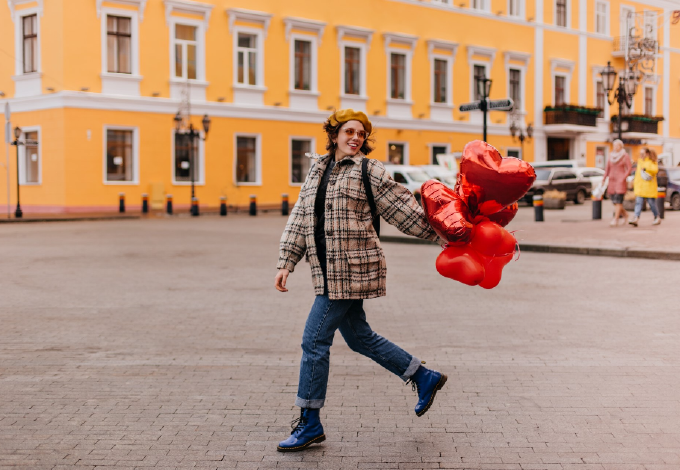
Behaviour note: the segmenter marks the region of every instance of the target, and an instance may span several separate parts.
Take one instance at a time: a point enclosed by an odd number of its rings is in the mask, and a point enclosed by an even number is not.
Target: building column
[[[547,140],[543,129],[544,89],[545,74],[544,47],[544,32],[543,28],[544,18],[543,0],[536,0],[535,4],[536,12],[535,25],[534,60],[534,115],[535,131],[533,140],[534,150],[534,161],[543,161],[547,160]]]

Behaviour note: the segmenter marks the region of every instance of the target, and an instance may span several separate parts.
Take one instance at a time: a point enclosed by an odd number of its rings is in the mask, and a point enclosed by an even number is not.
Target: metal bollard
[[[289,214],[289,207],[288,194],[282,194],[282,199],[281,212],[283,216],[288,216]]]
[[[225,196],[221,196],[220,199],[220,216],[227,216],[227,211],[226,198]]]
[[[197,197],[193,197],[191,203],[191,215],[194,216],[199,216],[199,201]]]
[[[119,213],[125,213],[125,193],[119,193]]]
[[[254,195],[250,195],[249,215],[254,216],[258,215],[257,214],[257,209],[256,196]]]
[[[168,215],[172,215],[173,213],[173,199],[172,195],[168,194],[167,196],[166,194],[166,212]]]
[[[148,194],[144,193],[143,195],[142,193],[142,212],[143,214],[147,214],[149,211],[148,198]]]
[[[535,214],[535,222],[544,222],[544,208],[543,204],[544,204],[542,195],[533,195],[533,203]]]
[[[666,188],[664,187],[660,187],[658,188],[657,197],[657,206],[660,219],[664,219],[665,202],[666,192]]]
[[[601,220],[602,218],[602,199],[600,198],[596,198],[594,195],[592,198],[592,219],[595,220]]]

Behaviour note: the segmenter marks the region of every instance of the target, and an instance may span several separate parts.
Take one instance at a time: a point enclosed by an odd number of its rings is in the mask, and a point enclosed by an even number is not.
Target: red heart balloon
[[[485,267],[485,277],[478,285],[486,289],[491,289],[497,286],[500,282],[503,268],[512,258],[514,254],[507,254],[509,255],[491,258]]]
[[[493,214],[487,216],[489,220],[496,223],[502,227],[505,227],[514,217],[518,211],[518,205],[516,202],[508,206]]]
[[[464,246],[451,246],[446,248],[441,252],[436,261],[436,269],[441,275],[471,286],[477,285],[484,280],[485,272],[484,261],[479,254],[466,245]]]
[[[503,256],[514,253],[516,243],[516,239],[506,230],[494,222],[488,221],[484,221],[475,226],[474,234],[469,244],[471,248],[483,255],[489,257]]]
[[[534,170],[527,162],[514,158],[503,158],[496,148],[482,141],[474,141],[467,144],[463,151],[463,157],[460,164],[460,176],[457,188],[459,196],[467,203],[468,207],[473,214],[480,213],[487,216],[495,213],[518,200],[528,191],[536,177]]]
[[[450,242],[467,241],[470,239],[472,233],[473,225],[469,220],[469,211],[463,200],[452,190],[437,180],[429,180],[421,186],[421,201],[429,222],[437,234],[442,238]]]

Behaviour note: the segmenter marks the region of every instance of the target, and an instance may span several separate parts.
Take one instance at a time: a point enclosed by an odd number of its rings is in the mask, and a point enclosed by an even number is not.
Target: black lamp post
[[[520,142],[521,146],[521,150],[522,160],[524,157],[524,150],[523,145],[525,140],[531,140],[533,133],[533,127],[531,123],[528,124],[525,129],[517,125],[515,121],[513,120],[510,127],[510,132],[513,139],[517,138]]]
[[[21,129],[19,127],[15,127],[14,131],[15,141],[10,144],[16,146],[17,165],[17,206],[15,212],[15,218],[22,218],[23,214],[20,205],[20,189],[19,154],[19,145],[22,145],[22,142],[18,141],[22,133]]]
[[[617,73],[608,61],[608,65],[600,72],[607,95],[607,101],[611,106],[615,101],[619,104],[618,117],[618,139],[622,140],[622,109],[624,102],[629,109],[631,107],[633,98],[637,90],[637,81],[633,70],[629,69],[627,74],[625,73],[619,76],[619,83],[611,100],[610,93],[614,88],[615,81]]]
[[[194,130],[193,123],[189,123],[189,127],[182,132],[183,119],[180,112],[178,111],[174,118],[175,125],[177,133],[181,133],[185,135],[189,142],[189,159],[191,186],[191,216],[199,216],[198,205],[194,203],[195,197],[195,179],[194,150],[196,139],[202,140],[206,141],[210,127],[211,121],[208,115],[204,115],[202,122],[205,137],[201,137],[200,131]]]
[[[490,94],[491,84],[492,86],[492,80],[487,78],[485,77],[476,77],[476,87],[478,96],[480,96],[480,109],[483,114],[483,141],[486,142],[487,140],[487,124],[488,102],[488,98]]]

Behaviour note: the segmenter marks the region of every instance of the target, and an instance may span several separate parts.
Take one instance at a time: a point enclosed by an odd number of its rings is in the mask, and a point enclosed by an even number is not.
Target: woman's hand
[[[280,269],[277,274],[275,278],[275,287],[278,291],[283,292],[288,292],[288,289],[285,287],[286,285],[287,278],[290,272],[288,269]]]

